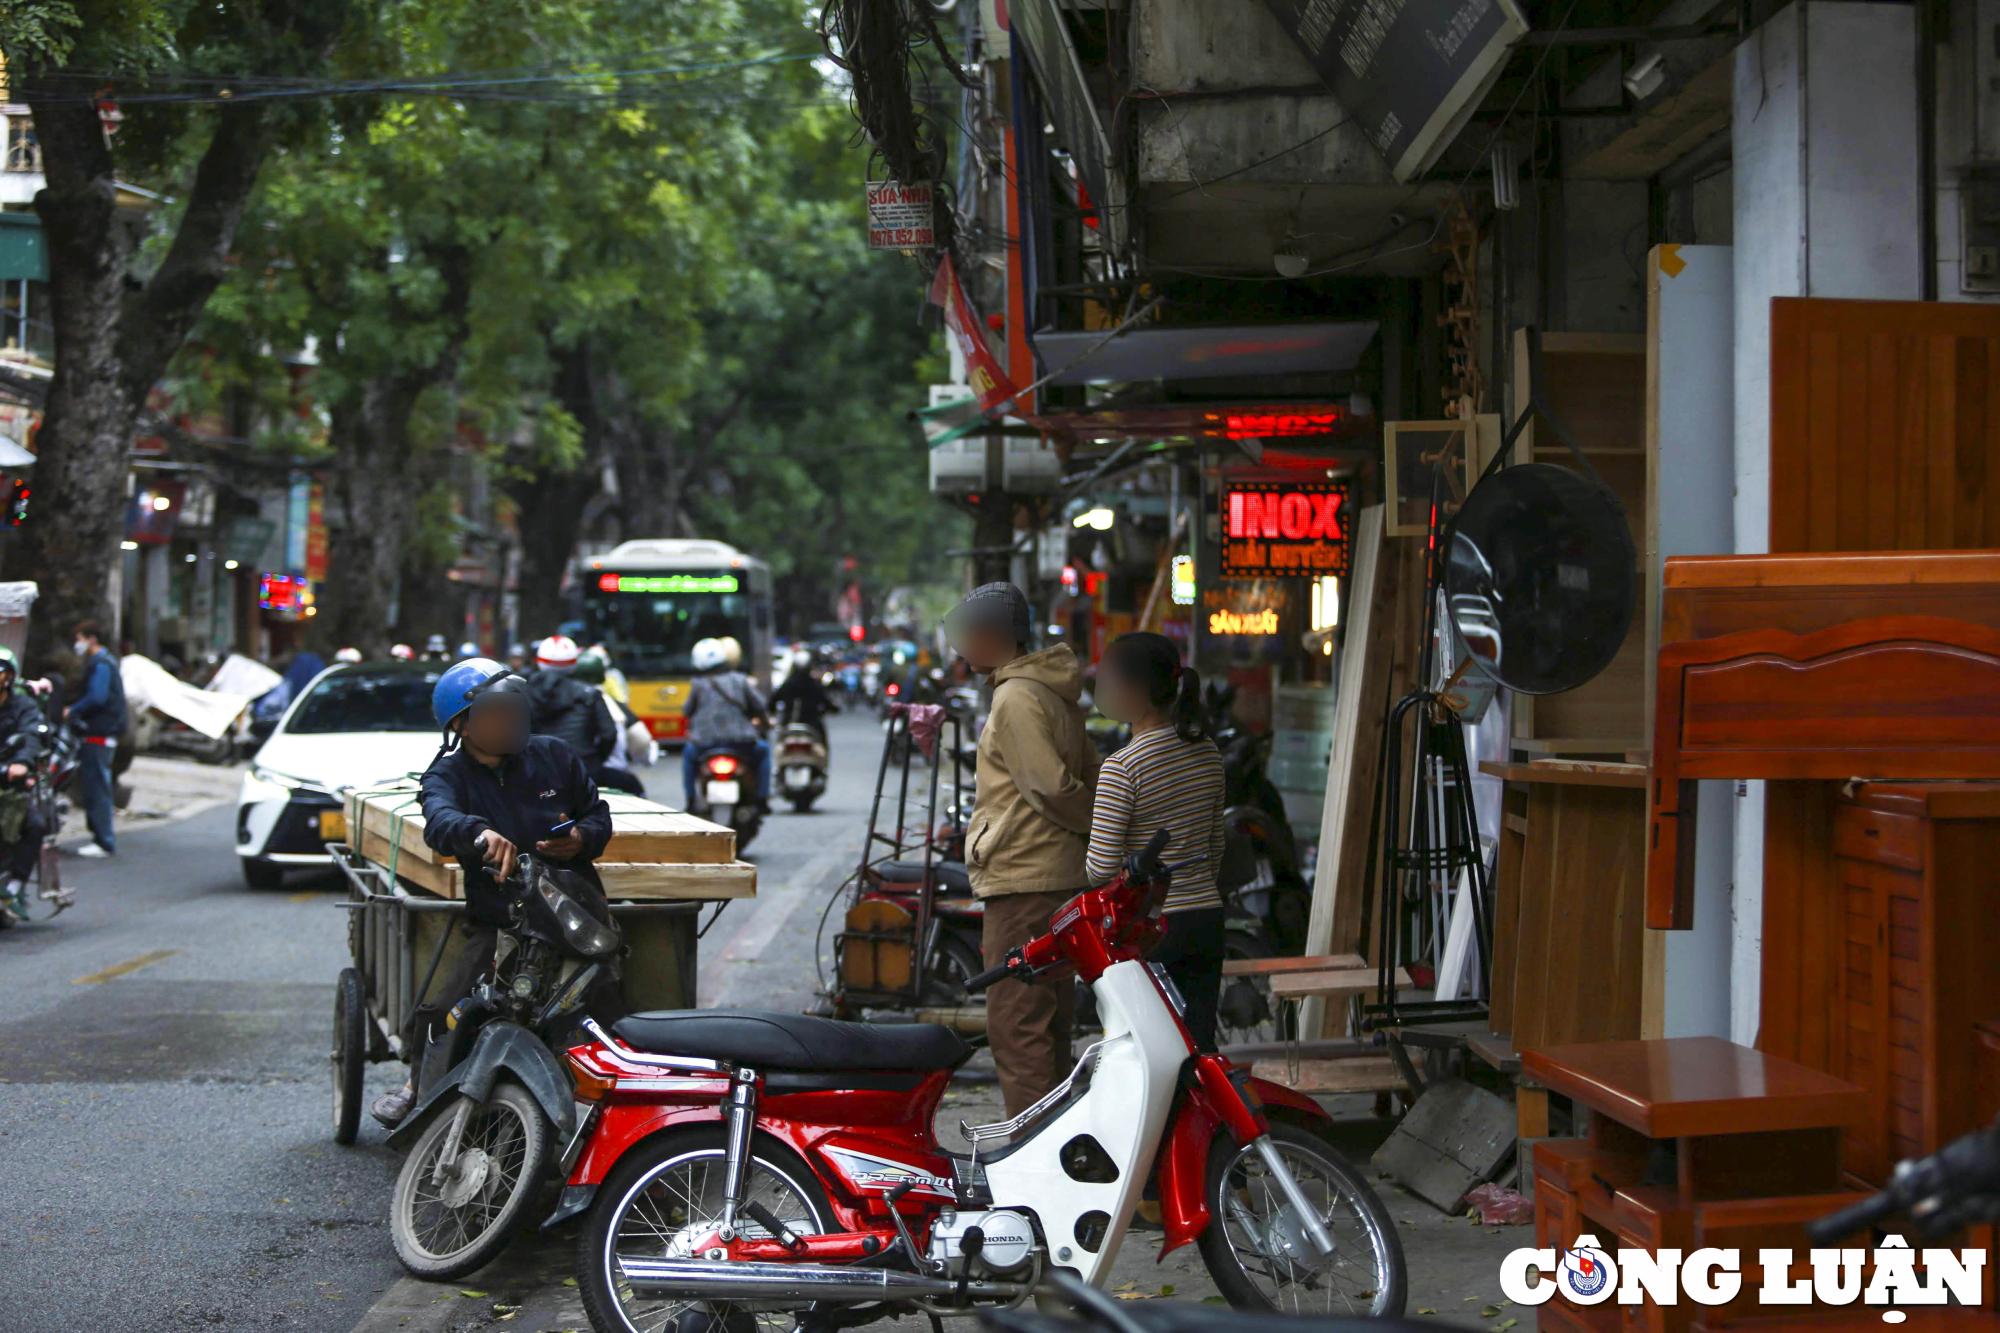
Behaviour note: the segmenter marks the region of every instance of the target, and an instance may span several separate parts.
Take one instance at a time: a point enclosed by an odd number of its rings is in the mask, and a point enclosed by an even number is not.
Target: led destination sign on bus
[[[739,579],[733,575],[624,575],[605,573],[598,580],[599,591],[629,593],[734,593],[739,591]]]

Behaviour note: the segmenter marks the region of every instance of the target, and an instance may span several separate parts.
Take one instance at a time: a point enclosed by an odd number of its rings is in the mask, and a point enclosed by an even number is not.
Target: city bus
[[[603,643],[629,685],[628,704],[658,740],[683,741],[688,727],[683,708],[691,685],[693,645],[705,638],[735,637],[744,650],[742,669],[763,690],[769,686],[772,664],[772,581],[767,564],[722,542],[699,539],[632,540],[582,562],[584,643]]]

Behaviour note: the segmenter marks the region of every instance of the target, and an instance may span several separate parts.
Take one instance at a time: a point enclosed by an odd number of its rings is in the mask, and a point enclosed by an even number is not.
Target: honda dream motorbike
[[[496,931],[493,958],[469,996],[455,1006],[419,1056],[419,1101],[387,1141],[394,1148],[415,1144],[404,1162],[392,1196],[391,1233],[399,1258],[416,1277],[445,1281],[469,1273],[495,1257],[529,1215],[529,1208],[552,1165],[567,1173],[589,1127],[593,1107],[576,1099],[568,1072],[550,1042],[568,1038],[589,1000],[615,990],[623,941],[615,921],[586,908],[565,886],[581,894],[590,886],[556,873],[537,857],[523,854],[506,885],[520,889],[509,902],[510,925]]]
[[[1391,1219],[1358,1173],[1320,1137],[1328,1118],[1316,1103],[1196,1048],[1171,981],[1141,958],[1163,929],[1158,913],[1169,877],[1162,833],[1108,885],[1076,896],[1052,917],[1049,931],[971,980],[973,990],[1070,966],[1095,991],[1104,1029],[1059,1088],[1011,1120],[964,1128],[971,1152],[947,1152],[931,1129],[943,1092],[970,1049],[949,1029],[924,1023],[881,1027],[759,1011],[689,1011],[631,1015],[608,1026],[584,1022],[589,1039],[567,1051],[579,1096],[596,1102],[596,1127],[567,1184],[564,1209],[589,1205],[579,1251],[581,1295],[598,1333],[650,1333],[717,1323],[747,1333],[765,1312],[793,1312],[809,1333],[855,1326],[915,1309],[949,1317],[1014,1305],[1046,1292],[1045,1273],[1103,1282],[1149,1182],[1155,1184],[1165,1230],[1163,1254],[1193,1241],[1226,1298],[1241,1308],[1339,1314],[1399,1314],[1405,1297],[1404,1261]]]

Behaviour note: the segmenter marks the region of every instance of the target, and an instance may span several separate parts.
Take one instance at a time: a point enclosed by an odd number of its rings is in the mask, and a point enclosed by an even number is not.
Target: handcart
[[[844,903],[842,927],[833,940],[834,970],[821,1009],[835,1017],[938,1022],[978,1041],[985,1034],[985,1009],[965,991],[965,982],[985,968],[979,950],[984,905],[972,893],[964,858],[964,841],[974,794],[970,727],[966,709],[920,704],[891,704],[862,861],[829,902],[829,912]],[[912,765],[926,755],[931,757],[913,792]]]
[[[435,892],[437,863],[423,863],[401,850],[404,833],[386,845],[357,802],[378,793],[360,793],[349,797],[349,834],[368,854],[347,842],[329,843],[328,854],[347,882],[348,939],[351,963],[336,980],[332,1060],[334,1141],[352,1144],[360,1122],[365,1064],[392,1059],[411,1060],[402,1035],[414,1010],[452,970],[471,932],[461,928],[466,902]],[[730,898],[754,895],[755,869],[735,859],[727,829],[628,798],[614,804],[614,855],[622,842],[641,842],[649,835],[644,821],[671,818],[673,832],[715,844],[719,858],[704,862],[599,862],[597,867],[629,950],[622,967],[624,1000],[633,1011],[693,1008],[696,1003],[698,916],[705,905],[719,913]],[[431,878],[429,888],[412,876]]]

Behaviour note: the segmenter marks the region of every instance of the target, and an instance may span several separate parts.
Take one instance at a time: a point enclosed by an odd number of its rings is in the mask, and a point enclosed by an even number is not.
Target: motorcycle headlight
[[[593,917],[544,875],[537,880],[537,890],[554,916],[563,934],[566,945],[575,953],[586,958],[597,959],[611,955],[619,948],[621,941],[619,934]]]

